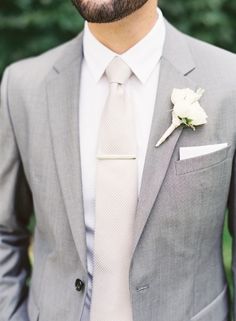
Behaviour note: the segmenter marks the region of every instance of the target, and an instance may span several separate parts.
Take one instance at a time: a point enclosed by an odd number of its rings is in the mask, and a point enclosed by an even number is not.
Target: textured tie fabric
[[[108,97],[101,118],[97,144],[96,175],[96,205],[94,257],[93,286],[90,316],[90,321],[132,321],[132,310],[130,293],[129,288],[129,270],[130,266],[133,235],[133,228],[138,196],[138,178],[137,153],[137,147],[135,127],[134,107],[128,98],[125,88],[125,82],[131,77],[132,72],[126,63],[120,57],[115,57],[106,69],[106,74],[110,88]]]

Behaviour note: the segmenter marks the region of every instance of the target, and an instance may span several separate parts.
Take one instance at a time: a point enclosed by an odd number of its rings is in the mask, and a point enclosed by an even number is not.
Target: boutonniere
[[[172,110],[172,123],[170,126],[159,140],[155,146],[157,147],[161,145],[171,134],[175,129],[181,125],[185,127],[189,127],[195,130],[194,126],[198,126],[207,123],[207,115],[204,110],[199,103],[199,99],[203,96],[204,90],[200,88],[195,92],[188,88],[182,89],[178,89],[174,88],[172,93],[171,100],[174,106]]]

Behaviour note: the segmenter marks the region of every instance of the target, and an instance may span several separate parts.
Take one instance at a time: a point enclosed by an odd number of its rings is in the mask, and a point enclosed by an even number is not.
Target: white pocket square
[[[188,159],[191,158],[208,154],[225,148],[228,146],[228,143],[223,143],[219,144],[207,145],[200,146],[182,147],[181,146],[179,152],[180,158],[180,160]]]

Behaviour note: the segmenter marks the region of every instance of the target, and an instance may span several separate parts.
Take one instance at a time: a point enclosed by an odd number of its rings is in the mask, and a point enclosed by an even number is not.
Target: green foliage
[[[0,5],[0,75],[7,64],[25,57],[35,55],[59,44],[75,36],[83,28],[83,20],[73,6],[70,0],[1,0]],[[167,19],[183,31],[198,38],[205,40],[232,51],[236,52],[236,19],[236,0],[177,0],[173,1],[169,0],[160,0],[160,5]]]
[[[163,10],[164,15],[176,26],[181,30],[193,36],[224,48],[231,51],[236,52],[236,21],[235,17],[236,13],[236,0],[179,0],[174,1],[166,0],[160,0],[160,4]]]
[[[13,61],[15,61],[25,57],[35,55],[59,44],[75,36],[83,27],[83,21],[69,0],[1,0],[0,5],[0,74],[6,65]]]
[[[224,263],[226,274],[227,279],[229,286],[231,298],[233,299],[233,276],[231,267],[232,261],[232,238],[229,232],[228,227],[228,213],[226,212],[225,220],[224,224],[223,243],[223,253]]]

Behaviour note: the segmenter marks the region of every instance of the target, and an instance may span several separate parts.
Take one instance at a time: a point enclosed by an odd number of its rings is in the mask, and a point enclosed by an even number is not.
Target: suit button
[[[77,291],[81,291],[82,290],[84,286],[84,282],[79,279],[76,279],[75,283],[75,287]]]

